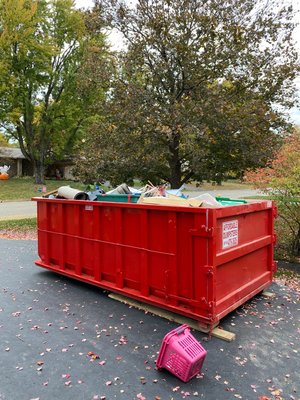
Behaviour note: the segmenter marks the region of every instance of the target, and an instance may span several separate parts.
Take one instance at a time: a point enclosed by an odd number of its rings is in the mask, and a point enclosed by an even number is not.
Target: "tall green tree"
[[[43,183],[45,167],[48,163],[62,157],[71,150],[78,137],[89,112],[90,100],[88,91],[82,92],[79,88],[80,72],[84,58],[90,45],[90,33],[85,24],[85,15],[74,7],[74,2],[70,0],[0,0],[0,119],[2,127],[14,138],[18,140],[22,152],[34,165],[36,183]],[[104,37],[98,35],[98,45],[104,45]]]
[[[106,108],[106,118],[95,122],[87,142],[87,164],[93,164],[93,174],[98,167],[98,174],[107,177],[125,177],[133,174],[146,179],[153,176],[167,180],[174,188],[191,179],[215,178],[223,175],[228,171],[237,171],[252,166],[262,165],[270,156],[286,123],[277,106],[288,108],[294,103],[294,79],[299,69],[298,56],[295,50],[292,37],[294,26],[292,22],[293,12],[292,7],[284,7],[274,2],[262,2],[258,0],[172,0],[138,0],[136,7],[128,7],[124,1],[114,0],[96,0],[96,8],[101,19],[105,19],[109,26],[119,30],[123,35],[126,48],[121,55]],[[97,146],[108,157],[104,160],[95,154]]]

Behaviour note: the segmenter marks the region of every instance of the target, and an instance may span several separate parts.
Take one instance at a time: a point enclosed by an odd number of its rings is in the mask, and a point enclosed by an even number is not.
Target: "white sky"
[[[300,54],[300,1],[300,0],[282,0],[282,3],[288,3],[288,4],[292,3],[294,8],[297,12],[295,20],[299,23],[299,26],[295,30],[295,38],[298,44],[298,50]],[[116,50],[120,49],[122,46],[122,40],[121,35],[114,31],[109,35],[109,39],[113,48]],[[300,125],[300,107],[294,107],[290,112],[291,120],[298,125]],[[93,0],[75,0],[75,5],[79,8],[88,8],[92,7],[94,3]],[[298,77],[296,81],[297,86],[300,93],[300,77]],[[137,2],[137,0],[125,0],[129,4],[133,4]]]

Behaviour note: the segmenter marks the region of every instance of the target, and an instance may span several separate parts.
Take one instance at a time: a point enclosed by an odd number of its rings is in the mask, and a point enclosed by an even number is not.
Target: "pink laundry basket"
[[[200,372],[207,352],[194,337],[190,332],[190,328],[186,325],[182,325],[168,333],[163,340],[156,364],[158,368],[165,368],[184,382],[188,381]]]

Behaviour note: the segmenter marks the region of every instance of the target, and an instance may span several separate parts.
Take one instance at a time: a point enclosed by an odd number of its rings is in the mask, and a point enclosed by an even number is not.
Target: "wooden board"
[[[57,194],[58,193],[58,189],[54,189],[56,190],[53,190],[43,194],[42,197],[44,198],[50,196],[48,195]]]
[[[275,293],[269,292],[267,291],[263,291],[262,294],[262,296],[266,298],[271,299],[275,298],[276,294],[275,296]]]
[[[195,198],[187,199],[181,198],[177,196],[173,196],[171,195],[168,197],[147,197],[141,196],[138,201],[139,204],[146,204],[157,205],[183,207],[199,207],[202,205],[203,201]]]
[[[171,321],[181,324],[186,324],[193,329],[202,332],[206,333],[210,333],[210,327],[202,324],[197,321],[181,315],[159,308],[148,304],[142,303],[133,299],[114,293],[108,294],[111,299],[124,303],[128,305],[144,311],[149,312],[153,314]],[[211,335],[218,338],[229,342],[235,339],[236,335],[233,333],[216,327],[217,323],[211,331]]]

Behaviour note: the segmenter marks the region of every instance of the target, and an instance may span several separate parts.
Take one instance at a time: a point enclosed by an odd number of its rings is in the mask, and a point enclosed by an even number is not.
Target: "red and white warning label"
[[[222,248],[225,249],[234,246],[238,244],[238,220],[233,220],[231,221],[223,222],[222,227]]]

